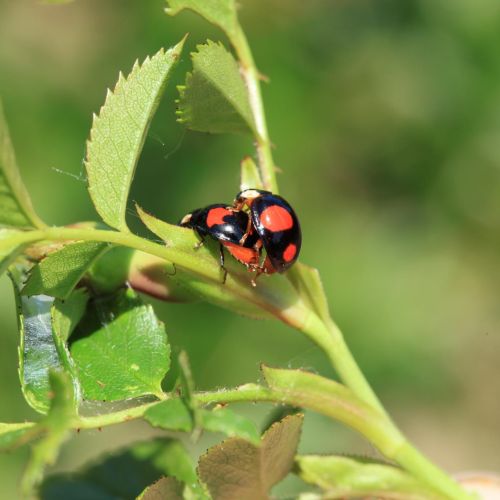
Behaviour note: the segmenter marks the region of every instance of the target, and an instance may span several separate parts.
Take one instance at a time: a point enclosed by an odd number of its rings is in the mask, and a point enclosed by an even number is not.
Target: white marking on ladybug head
[[[186,214],[182,219],[180,224],[183,225],[189,223],[191,219],[192,215],[191,213],[187,214]]]
[[[246,190],[241,192],[239,196],[241,198],[250,199],[254,199],[260,196],[261,196],[261,194],[258,190],[252,189],[248,189]]]

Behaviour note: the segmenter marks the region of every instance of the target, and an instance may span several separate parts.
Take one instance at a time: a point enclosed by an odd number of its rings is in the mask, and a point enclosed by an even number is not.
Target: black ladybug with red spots
[[[258,267],[259,263],[261,244],[257,232],[251,235],[247,235],[247,231],[249,224],[249,216],[246,212],[229,207],[225,204],[213,204],[203,208],[195,210],[183,217],[179,224],[180,226],[192,228],[199,234],[203,241],[207,235],[220,242],[220,253],[221,267],[224,267],[224,258],[223,247],[239,261],[250,267]],[[244,239],[244,243],[239,243]]]
[[[297,216],[288,202],[283,198],[268,191],[253,189],[248,189],[238,193],[233,206],[239,210],[248,207],[253,228],[260,238],[267,255],[265,262],[261,266],[263,272],[271,273],[275,272],[282,273],[289,269],[297,259],[300,251],[302,239],[300,226]],[[251,231],[247,231],[248,236],[253,233]],[[245,238],[241,241],[245,243]]]
[[[268,191],[253,189],[248,189],[238,193],[232,207],[222,204],[214,204],[195,210],[183,217],[179,225],[194,229],[201,237],[210,236],[220,243],[221,266],[224,270],[224,248],[236,259],[246,265],[248,269],[257,273],[256,277],[262,273],[271,274],[276,272],[282,273],[289,269],[297,259],[301,248],[301,233],[299,221],[293,209],[285,199]],[[266,258],[261,262],[262,247],[266,252]]]

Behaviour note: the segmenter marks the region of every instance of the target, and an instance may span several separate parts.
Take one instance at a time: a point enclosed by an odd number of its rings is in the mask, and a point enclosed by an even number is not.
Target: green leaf
[[[145,412],[144,417],[151,425],[164,429],[176,431],[191,432],[193,427],[193,422],[191,414],[189,410],[181,399],[175,398],[164,401],[153,406]]]
[[[177,275],[177,267],[163,258],[147,253],[139,251],[134,251],[132,255],[126,280],[133,289],[165,301],[180,303],[197,301],[198,297],[195,296],[175,278]],[[113,284],[113,281],[107,283]],[[180,273],[184,273],[181,269]],[[104,257],[107,258],[108,254]]]
[[[9,274],[13,283],[16,300],[20,335],[19,358],[19,373],[23,395],[30,406],[39,412],[46,413],[50,406],[50,397],[49,368],[63,369],[63,365],[61,364],[52,334],[51,309],[54,299],[44,295],[29,297],[21,296],[20,291],[24,277],[21,267],[11,267]]]
[[[226,408],[216,408],[212,410],[208,410],[196,408],[196,412],[198,413],[201,427],[206,430],[212,432],[219,432],[231,437],[240,437],[258,445],[260,438],[255,426],[250,420]],[[144,417],[153,426],[168,430],[176,431],[189,432],[193,431],[193,421],[192,412],[181,399],[175,398],[154,405],[145,412]]]
[[[436,500],[444,498],[428,488],[400,469],[386,464],[367,462],[340,456],[312,456],[300,456],[296,458],[297,473],[304,481],[318,486],[324,490],[326,498],[332,499],[368,497],[387,498],[398,500]]]
[[[145,489],[139,496],[137,500],[184,500],[184,485],[176,479],[172,477],[164,477]]]
[[[157,108],[171,71],[179,57],[183,46],[184,40],[166,52],[162,49],[151,58],[147,58],[141,66],[136,62],[130,74],[126,78],[121,74],[113,92],[108,91],[105,104],[94,118],[87,149],[86,168],[90,195],[98,213],[107,224],[122,231],[128,231],[125,218],[128,195],[138,159],[152,118]]]
[[[67,342],[70,336],[84,315],[89,297],[88,293],[85,289],[81,288],[72,292],[68,299],[64,300],[58,299],[54,301],[51,312],[52,316],[52,325],[57,337],[62,342]]]
[[[61,249],[50,254],[46,257],[37,265],[32,268],[27,282],[21,293],[29,296],[43,294],[62,299],[67,298],[71,292],[81,279],[91,265],[105,252],[110,248],[107,243],[89,242],[79,242],[66,245]]]
[[[25,228],[30,227],[43,227],[45,225],[36,214],[32,206],[29,195],[23,183],[17,167],[14,151],[5,117],[1,100],[0,101],[0,225]]]
[[[15,259],[22,251],[25,245],[18,242],[12,237],[22,234],[20,232],[15,230],[9,229],[0,229],[0,275],[3,274],[12,263]]]
[[[173,477],[188,484],[196,484],[197,478],[190,457],[181,443],[172,439],[166,438],[136,444],[130,448],[107,457],[99,463],[90,466],[75,474],[60,474],[49,477],[44,481],[41,490],[41,500],[82,499],[127,499],[134,498],[142,493],[145,488],[164,476]]]
[[[169,7],[165,10],[170,15],[176,15],[180,10],[187,9],[193,10],[213,24],[220,27],[224,31],[231,37],[237,33],[238,25],[236,6],[234,0],[166,0]]]
[[[260,438],[256,428],[252,421],[238,414],[227,408],[216,408],[210,411],[206,410],[200,410],[201,420],[201,424],[204,429],[213,432],[220,432],[230,437],[236,437],[244,439],[254,444],[259,444]]]
[[[187,354],[185,351],[181,351],[178,357],[178,361],[180,372],[181,396],[186,405],[192,412],[196,412],[197,406],[194,401],[193,396],[195,389],[195,384],[192,372]]]
[[[281,421],[272,425],[263,436],[259,446],[254,445],[247,441],[239,438],[231,438],[209,449],[207,453],[200,458],[198,469],[199,476],[208,488],[213,498],[220,500],[259,500],[269,498],[268,493],[271,487],[283,479],[291,469],[299,440],[303,418],[302,414],[287,417]]]
[[[187,353],[184,351],[180,351],[178,358],[178,362],[180,373],[179,377],[180,387],[180,396],[188,410],[189,410],[192,421],[193,431],[193,436],[194,440],[197,440],[202,431],[202,423],[201,410],[194,398],[195,383]]]
[[[98,294],[109,294],[124,286],[127,282],[129,278],[129,272],[131,268],[131,262],[134,256],[142,252],[140,252],[127,247],[117,246],[111,248],[92,264],[87,273],[92,290]]]
[[[251,157],[248,156],[243,159],[241,163],[240,186],[240,190],[243,191],[249,189],[263,189],[263,186],[258,168],[255,163]]]
[[[29,440],[28,436],[37,435],[38,431],[35,424],[31,422],[27,422],[25,423],[0,423],[0,451],[10,450],[20,445]]]
[[[60,447],[66,439],[70,429],[76,416],[74,409],[75,405],[73,387],[68,375],[63,372],[58,372],[51,370],[49,375],[52,399],[49,413],[38,425],[44,429],[46,435],[33,446],[31,456],[22,479],[22,490],[25,496],[29,497],[33,496],[36,485],[41,481],[45,467],[54,463],[58,455]]]
[[[264,432],[269,428],[275,423],[290,415],[294,415],[303,411],[302,408],[290,405],[282,404],[273,407],[261,427]]]
[[[331,318],[327,299],[324,290],[320,275],[317,269],[306,265],[300,262],[296,262],[293,267],[287,272],[288,277],[301,297],[316,314],[327,324],[331,322]]]
[[[179,87],[180,97],[178,101],[178,121],[186,125],[189,129],[202,132],[219,133],[236,133],[255,132],[255,126],[248,98],[248,93],[237,63],[231,54],[226,50],[222,44],[209,41],[205,44],[197,46],[198,51],[192,54],[193,72],[187,74],[185,85]]]
[[[150,305],[145,305],[131,289],[121,290],[112,296],[96,298],[88,305],[86,313],[73,334],[70,350],[78,369],[83,394],[86,399],[114,401],[149,394],[162,395],[161,382],[170,367],[170,350],[164,326],[156,317]]]
[[[85,313],[87,303],[89,298],[85,289],[78,289],[73,292],[67,300],[63,301],[58,299],[54,301],[51,310],[52,330],[54,343],[60,360],[66,371],[70,376],[72,381],[75,395],[75,403],[78,407],[81,397],[81,389],[76,364],[70,353],[67,343],[69,337]]]

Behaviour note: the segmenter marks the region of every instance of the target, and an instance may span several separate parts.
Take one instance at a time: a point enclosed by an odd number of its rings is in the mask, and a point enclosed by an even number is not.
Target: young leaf
[[[172,477],[164,477],[159,480],[147,488],[138,496],[137,500],[184,500],[184,485],[176,479]]]
[[[41,496],[43,500],[55,500],[77,498],[100,499],[135,498],[148,486],[163,476],[173,477],[190,485],[198,482],[190,457],[181,443],[172,439],[166,438],[137,444],[126,450],[107,457],[102,461],[85,469],[79,473],[71,475],[63,474],[51,476],[44,481],[41,490]]]
[[[235,1],[233,0],[166,0],[169,7],[165,11],[170,15],[176,15],[180,10],[187,9],[193,10],[213,24],[219,26],[230,38],[235,35],[238,29],[238,24]]]
[[[22,489],[25,497],[32,498],[36,485],[41,481],[45,467],[54,463],[59,452],[60,447],[67,437],[70,428],[76,415],[74,410],[75,404],[72,384],[68,376],[63,372],[58,372],[51,370],[49,375],[52,399],[49,413],[38,425],[45,430],[46,435],[33,446],[31,457],[26,468],[22,481]]]
[[[107,224],[122,231],[128,231],[125,216],[128,196],[135,169],[147,132],[149,125],[156,110],[170,74],[182,50],[184,40],[166,52],[162,49],[151,58],[147,58],[142,65],[135,64],[130,74],[126,78],[121,74],[113,92],[108,92],[105,103],[98,116],[94,116],[93,123],[87,148],[86,168],[90,195],[98,213]]]
[[[125,285],[129,279],[129,272],[131,269],[131,262],[135,255],[139,254],[140,252],[127,247],[117,246],[111,248],[92,264],[87,273],[91,289],[98,294],[110,294],[114,292]]]
[[[40,263],[33,267],[30,272],[28,280],[21,293],[28,296],[43,294],[62,299],[66,299],[77,284],[89,268],[103,253],[107,251],[110,247],[107,243],[89,242],[78,242],[69,244],[45,257]]]
[[[248,93],[236,62],[231,53],[226,50],[222,44],[209,41],[205,44],[197,47],[198,51],[192,54],[193,72],[187,74],[185,85],[179,87],[180,97],[178,101],[178,121],[185,124],[189,129],[202,132],[219,133],[233,133],[256,132],[248,97]]]
[[[239,437],[247,440],[255,444],[259,443],[259,436],[254,424],[248,419],[225,408],[217,408],[213,410],[197,409],[201,427],[206,430],[212,432],[220,432],[230,437]],[[192,432],[193,428],[193,415],[181,399],[177,398],[161,402],[151,407],[145,412],[144,417],[151,425],[167,430],[187,432]]]
[[[287,272],[288,277],[299,294],[312,310],[327,324],[332,321],[331,318],[328,303],[321,280],[321,278],[317,269],[306,265],[296,261],[295,266]]]
[[[114,401],[149,394],[162,395],[161,382],[170,367],[170,350],[164,326],[156,317],[151,306],[143,304],[139,297],[131,290],[120,290],[113,296],[94,299],[87,307],[87,312],[76,329],[70,348],[72,356],[77,366],[83,394],[86,399]]]
[[[60,361],[71,378],[75,395],[75,402],[78,406],[81,398],[81,391],[76,364],[70,353],[67,343],[69,337],[85,313],[86,306],[89,298],[87,293],[84,289],[74,290],[67,300],[63,301],[58,299],[54,301],[51,310],[52,330],[54,343],[59,356]]]
[[[177,273],[177,267],[164,259],[148,253],[135,250],[132,254],[129,267],[125,281],[130,287],[139,292],[144,293],[161,300],[181,303],[197,301],[198,297],[193,294],[176,279]],[[93,287],[97,286],[99,290],[106,290],[101,284],[107,273],[99,273],[99,285],[94,284],[98,273],[101,269],[101,259],[97,268],[91,277]],[[117,281],[112,280],[108,282],[107,290]],[[110,255],[107,253],[105,259]],[[181,269],[180,273],[184,273]]]
[[[175,398],[164,401],[153,406],[145,412],[144,417],[151,425],[164,429],[176,431],[191,432],[193,427],[193,422],[191,414],[189,410],[181,399]]]
[[[202,421],[201,423],[201,410],[194,399],[195,383],[187,353],[185,351],[181,351],[178,357],[178,362],[180,373],[179,379],[180,383],[180,394],[183,401],[188,409],[189,410],[193,425],[193,431],[194,437],[196,440],[201,432]]]
[[[231,500],[236,498],[240,500],[259,500],[269,498],[268,493],[271,487],[283,479],[291,469],[294,457],[299,441],[303,416],[299,415],[290,416],[275,424],[264,434],[259,446],[254,445],[249,442],[239,438],[231,438],[209,449],[207,453],[200,458],[198,469],[199,476],[208,488],[213,498],[220,500]]]
[[[243,191],[247,189],[263,189],[263,187],[260,175],[258,168],[255,163],[251,157],[248,156],[243,159],[241,163],[240,186],[240,190]]]
[[[318,486],[325,491],[325,496],[330,499],[358,498],[363,497],[389,498],[399,500],[438,500],[443,498],[400,469],[387,464],[366,462],[342,456],[300,456],[296,458],[297,473],[304,481]]]
[[[24,278],[24,274],[20,267],[12,267],[9,272],[14,288],[17,306],[20,336],[19,357],[19,373],[23,395],[30,406],[39,412],[46,413],[50,405],[50,399],[49,368],[63,369],[63,365],[61,364],[52,334],[51,309],[54,298],[42,295],[30,297],[21,296],[20,289]]]
[[[15,155],[8,128],[4,114],[1,99],[0,101],[0,226],[26,227],[41,227],[46,226],[36,214],[32,206],[30,198],[20,176],[16,162]]]
[[[193,396],[195,389],[195,384],[192,372],[187,354],[185,351],[181,351],[178,357],[178,361],[180,370],[181,394],[182,399],[185,401],[187,407],[193,412],[197,409],[197,405],[194,401]]]
[[[85,289],[81,288],[72,292],[68,299],[64,300],[58,299],[54,301],[51,312],[53,328],[57,336],[61,341],[66,343],[79,322],[84,315],[89,297],[88,293]]]
[[[303,411],[302,408],[284,404],[273,407],[261,427],[263,432],[270,428],[273,424],[281,420],[287,416],[294,415]]]
[[[258,444],[260,439],[256,428],[252,421],[238,414],[227,408],[216,408],[210,411],[206,410],[200,410],[201,420],[201,424],[203,428],[209,431],[223,433],[229,437],[236,437],[244,439],[254,444]]]

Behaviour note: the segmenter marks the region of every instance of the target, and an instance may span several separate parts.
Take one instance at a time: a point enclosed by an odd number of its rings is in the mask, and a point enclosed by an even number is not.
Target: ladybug
[[[237,194],[233,205],[236,210],[241,210],[245,207],[248,207],[250,218],[249,225],[239,244],[245,245],[248,238],[255,239],[255,232],[261,240],[267,256],[263,264],[259,267],[258,271],[270,274],[275,272],[282,273],[291,267],[297,259],[300,251],[302,238],[299,221],[293,209],[285,199],[268,191],[253,189],[247,189]]]
[[[248,230],[251,225],[250,218],[246,212],[229,207],[225,204],[213,204],[203,208],[197,209],[183,217],[179,223],[180,226],[194,229],[201,238],[200,246],[208,235],[220,243],[220,265],[227,272],[224,266],[224,248],[228,251],[235,259],[244,264],[251,270],[257,269],[259,266],[262,244],[256,232]]]

